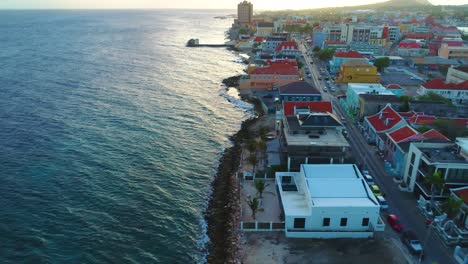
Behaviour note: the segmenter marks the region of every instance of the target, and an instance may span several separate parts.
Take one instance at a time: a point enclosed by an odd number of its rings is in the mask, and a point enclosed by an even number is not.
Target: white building
[[[306,238],[363,238],[372,237],[375,231],[383,231],[385,226],[380,216],[380,207],[379,203],[360,173],[356,165],[346,164],[325,165],[319,164],[302,164],[299,172],[276,172],[276,184],[279,191],[281,203],[285,218],[285,232],[287,237]]]
[[[425,197],[430,197],[431,191],[431,187],[429,183],[424,178],[430,176],[435,172],[439,172],[444,180],[444,188],[436,190],[435,197],[445,197],[449,195],[448,188],[454,188],[468,186],[468,138],[457,138],[456,143],[411,143],[407,156],[404,172],[404,180],[409,191],[413,191],[417,188]]]
[[[433,80],[423,83],[417,91],[418,94],[422,95],[426,94],[430,92],[438,94],[452,101],[452,103],[459,105],[467,104],[468,100],[468,80],[460,83],[447,83],[443,81],[445,80],[439,79],[433,79]]]
[[[455,67],[453,66],[448,69],[446,80],[447,83],[462,83],[466,81],[468,81],[468,66],[461,66]]]

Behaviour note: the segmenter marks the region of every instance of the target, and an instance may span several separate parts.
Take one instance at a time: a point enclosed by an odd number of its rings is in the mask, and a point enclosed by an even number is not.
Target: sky
[[[230,9],[236,9],[240,0],[0,0],[0,9],[89,9],[96,8],[103,9],[126,8],[175,8]],[[329,0],[325,1],[307,0],[250,0],[254,5],[254,10],[295,9],[300,9],[326,7],[369,4],[370,3],[382,2],[386,0]],[[456,5],[463,4],[467,4],[468,0],[430,0],[430,2],[436,5],[445,4]]]

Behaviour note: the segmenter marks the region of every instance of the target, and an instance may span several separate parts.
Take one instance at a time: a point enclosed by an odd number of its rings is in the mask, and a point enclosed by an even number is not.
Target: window
[[[323,226],[330,226],[330,218],[323,218]]]
[[[362,226],[368,226],[369,224],[369,218],[363,218],[362,221]]]
[[[295,218],[294,221],[294,228],[305,228],[305,218]]]
[[[415,153],[412,153],[411,158],[410,164],[413,165],[414,165],[414,162],[416,157]]]
[[[347,218],[341,218],[340,222],[340,226],[346,226],[347,224]]]

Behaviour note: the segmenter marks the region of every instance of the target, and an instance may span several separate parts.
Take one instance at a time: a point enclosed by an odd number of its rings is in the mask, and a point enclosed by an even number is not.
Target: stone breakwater
[[[233,146],[225,150],[219,162],[218,170],[215,178],[212,184],[212,193],[205,216],[208,224],[208,229],[207,231],[210,242],[208,246],[208,252],[207,263],[241,263],[240,256],[240,233],[239,229],[240,221],[240,211],[239,180],[237,173],[239,168],[242,151],[242,144],[245,139],[249,137],[250,129],[253,128],[260,117],[255,117],[244,121],[241,126],[240,130],[229,139],[233,142]],[[248,98],[244,98],[247,102],[254,104],[256,113],[260,116],[264,115],[260,102],[256,99]],[[225,79],[223,83],[229,87],[232,81],[238,80],[238,76]]]

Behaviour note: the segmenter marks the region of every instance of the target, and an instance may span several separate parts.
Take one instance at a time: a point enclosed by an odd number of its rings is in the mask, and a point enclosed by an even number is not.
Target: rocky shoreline
[[[241,128],[237,133],[230,137],[233,146],[225,150],[219,161],[219,166],[216,175],[212,184],[212,193],[205,216],[208,226],[207,232],[210,241],[208,247],[207,263],[241,263],[240,256],[240,233],[239,229],[240,221],[240,214],[239,179],[237,175],[241,159],[243,141],[249,137],[251,128],[254,127],[259,118],[265,114],[262,109],[260,102],[256,99],[246,97],[242,99],[254,105],[257,116],[246,120],[242,123]],[[222,80],[227,87],[238,87],[238,81],[241,76],[235,76]]]

